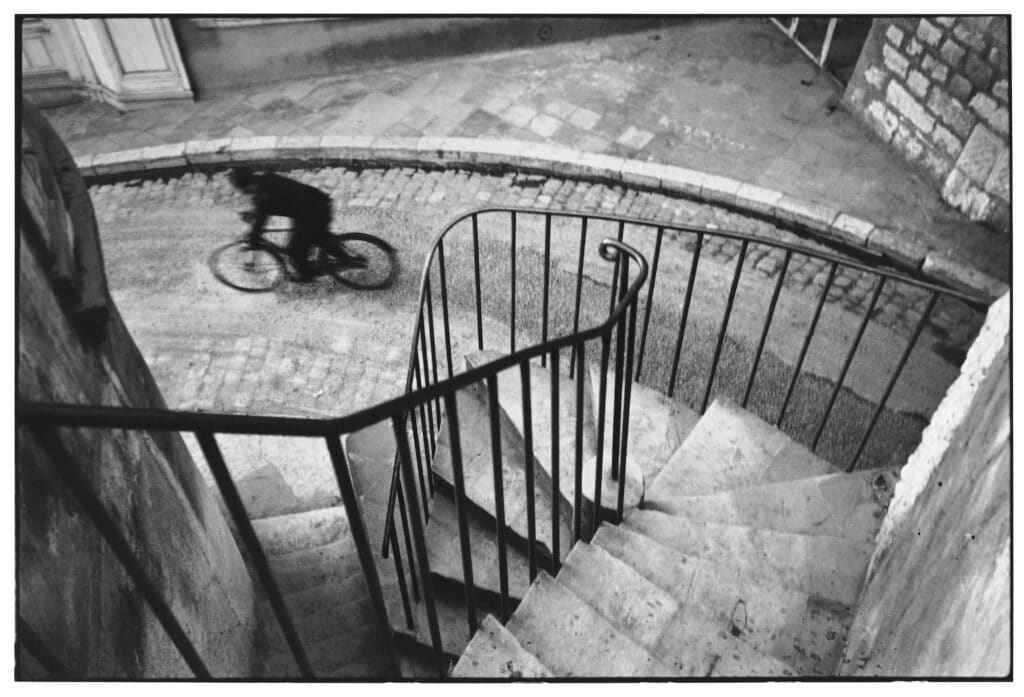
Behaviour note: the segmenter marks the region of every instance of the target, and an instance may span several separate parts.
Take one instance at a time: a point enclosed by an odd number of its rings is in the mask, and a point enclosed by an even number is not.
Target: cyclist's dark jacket
[[[293,219],[297,231],[301,229],[303,233],[317,237],[326,233],[330,220],[331,205],[329,196],[317,188],[274,174],[263,174],[254,176],[256,191],[252,194],[255,216],[253,227],[254,232],[261,232],[268,216],[281,216]]]

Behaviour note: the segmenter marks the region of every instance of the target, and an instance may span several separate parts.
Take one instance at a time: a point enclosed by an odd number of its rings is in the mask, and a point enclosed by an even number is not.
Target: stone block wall
[[[844,97],[851,111],[935,183],[945,201],[974,220],[1008,232],[1010,204],[1009,157],[1010,121],[1009,117],[1008,18],[1003,16],[876,18]]]
[[[254,586],[227,524],[179,434],[108,429],[56,428],[19,423],[16,435],[17,539],[17,616],[26,626],[18,629],[17,677],[29,680],[65,676],[80,679],[127,679],[192,677],[190,669],[79,499],[83,490],[96,495],[148,578],[155,584],[214,677],[252,676],[256,631]],[[161,409],[166,407],[150,372],[106,292],[101,266],[96,267],[99,240],[87,255],[87,237],[96,233],[94,214],[83,183],[66,150],[36,111],[24,108],[18,230],[17,396],[28,401]],[[77,472],[78,481],[66,479],[65,471]],[[99,274],[86,283],[82,275]]]
[[[842,675],[904,677],[1007,677],[1011,666],[1010,637],[1010,463],[1009,294],[992,305],[984,326],[971,349],[956,380],[923,433],[921,443],[904,466],[881,530],[849,637]]]

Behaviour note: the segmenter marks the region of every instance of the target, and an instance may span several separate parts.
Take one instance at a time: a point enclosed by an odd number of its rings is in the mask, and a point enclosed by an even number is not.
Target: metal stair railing
[[[614,360],[612,473],[616,475],[625,458],[632,382],[641,380],[670,397],[674,396],[693,304],[704,299],[697,277],[702,255],[712,243],[739,245],[721,322],[716,330],[705,384],[684,397],[702,414],[711,401],[746,260],[757,253],[782,256],[743,391],[741,405],[747,407],[791,263],[798,257],[814,260],[828,269],[795,364],[784,388],[774,424],[782,428],[824,308],[839,273],[860,273],[870,280],[870,297],[817,422],[808,446],[818,452],[827,423],[847,423],[833,415],[849,371],[885,286],[921,294],[923,307],[863,431],[852,439],[857,444],[845,467],[849,471],[855,468],[937,302],[961,303],[977,312],[987,303],[966,293],[884,267],[882,257],[863,249],[840,247],[842,254],[732,231],[653,222],[630,217],[523,208],[481,208],[456,217],[435,239],[421,276],[419,301],[412,334],[406,386],[409,393],[433,384],[446,384],[455,374],[451,314],[457,308],[472,314],[477,348],[516,352],[517,345],[531,344],[552,370],[551,400],[557,401],[559,353],[548,338],[560,328],[567,336],[577,335],[581,322],[598,314],[586,305],[593,294],[584,292],[585,279],[593,280],[596,271],[584,268],[588,241],[599,227],[652,262],[639,331],[637,325],[638,298],[628,303],[628,318],[601,340],[597,446],[599,464],[603,458],[608,365]],[[434,495],[432,464],[443,414],[447,414],[450,439],[456,446],[458,417],[453,396],[417,405],[405,426],[412,445],[399,446],[387,508],[382,555],[398,550],[396,526],[401,525],[408,557],[413,557],[408,520],[426,515],[424,510],[411,511],[415,497],[424,502]],[[671,365],[643,376],[653,307],[676,300],[656,297],[659,269],[665,256],[666,237],[692,250],[681,311],[675,329]],[[586,341],[566,339],[558,345],[570,348],[569,377],[576,377],[577,421],[573,539],[581,538],[580,448]],[[461,462],[453,474],[470,630],[476,629]],[[557,321],[551,305],[553,273],[572,274],[566,249],[575,254],[575,288],[563,288],[562,300],[572,298],[571,311],[562,310]],[[531,582],[536,573],[533,469],[527,461],[529,564]],[[524,267],[531,252],[539,257],[540,272],[535,274],[532,312],[521,313]],[[522,383],[524,440],[527,453],[533,449],[528,363],[519,362]],[[609,310],[622,302],[625,283],[619,263],[603,280],[610,287]],[[497,432],[496,383],[482,373],[469,371],[487,381],[492,435]],[[485,318],[502,320],[507,327],[507,347],[485,333]],[[552,555],[557,572],[558,548],[558,497],[552,497]],[[496,475],[496,498],[500,498],[500,448],[494,443],[492,456]],[[429,578],[410,569],[414,594],[429,586]],[[552,238],[562,242],[561,267],[553,264]],[[501,503],[497,504],[499,548],[504,549]],[[502,614],[506,614],[507,579],[501,569]],[[617,511],[621,518],[625,477],[619,480]],[[552,437],[552,461],[557,463],[559,442]],[[552,434],[558,434],[557,409],[552,409]],[[553,489],[559,491],[558,467],[552,467]],[[595,484],[595,500],[600,501],[600,473]],[[532,245],[522,239],[532,233]],[[426,549],[414,551],[422,559]]]

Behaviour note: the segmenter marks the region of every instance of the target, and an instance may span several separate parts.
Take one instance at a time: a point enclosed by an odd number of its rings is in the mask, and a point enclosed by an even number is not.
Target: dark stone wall
[[[474,53],[536,47],[549,43],[650,29],[685,20],[681,18],[636,16],[612,17],[446,17],[334,18],[315,21],[256,25],[216,26],[214,22],[187,18],[171,18],[194,93],[200,98],[242,87],[279,80],[328,75],[378,63],[447,57]]]
[[[16,435],[17,533],[17,614],[50,655],[42,660],[23,646],[18,659],[19,678],[53,678],[52,667],[78,678],[188,677],[192,674],[107,543],[103,539],[59,467],[68,466],[84,480],[83,488],[95,492],[215,676],[250,676],[254,657],[255,614],[252,582],[225,521],[178,433],[54,428],[19,424]],[[76,170],[62,165],[67,151],[37,113],[25,106],[21,143],[22,185],[19,198],[17,342],[17,398],[37,402],[165,408],[157,386],[105,290],[101,268],[95,267],[97,248],[85,253],[96,226],[91,204],[74,196],[83,185]],[[86,282],[82,275],[98,273],[101,278]]]

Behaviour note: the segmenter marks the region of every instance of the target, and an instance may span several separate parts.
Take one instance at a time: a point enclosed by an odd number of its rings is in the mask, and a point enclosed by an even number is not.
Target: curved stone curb
[[[813,234],[872,252],[956,288],[994,300],[1007,291],[1009,286],[970,266],[906,238],[895,231],[818,202],[800,200],[776,191],[733,179],[681,167],[584,152],[560,146],[514,140],[432,137],[327,136],[253,136],[191,141],[76,157],[76,162],[84,177],[94,177],[181,167],[288,161],[312,163],[366,161],[405,165],[499,167],[538,171],[566,178],[594,178],[725,205],[799,226]]]

